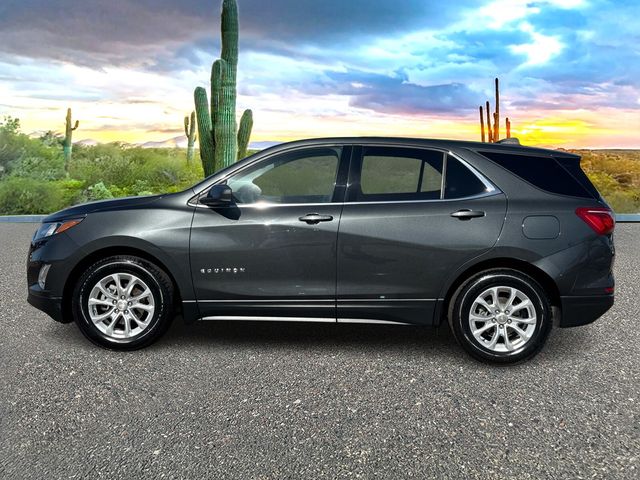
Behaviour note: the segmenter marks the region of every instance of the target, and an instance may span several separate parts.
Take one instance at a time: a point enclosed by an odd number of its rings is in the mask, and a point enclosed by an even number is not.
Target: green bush
[[[30,178],[44,181],[59,180],[66,177],[66,173],[64,169],[64,160],[62,156],[58,155],[49,148],[44,147],[42,152],[40,152],[39,156],[35,156],[24,154],[15,161],[11,162],[10,174],[14,176]]]
[[[113,199],[114,197],[111,191],[105,186],[103,182],[99,182],[94,185],[90,186],[87,190],[87,194],[88,200],[93,201],[109,199]]]
[[[117,143],[89,146],[75,145],[73,156],[66,170],[59,136],[50,131],[36,140],[21,133],[19,120],[8,117],[0,124],[0,184],[2,195],[0,205],[0,214],[27,213],[48,213],[64,207],[88,201],[120,197],[182,191],[201,180],[203,176],[202,163],[195,161],[187,165],[186,151],[179,149],[145,149]]]
[[[62,190],[56,182],[44,182],[36,179],[16,177],[10,177],[0,181],[0,213],[13,215],[24,214],[48,214],[66,207]]]

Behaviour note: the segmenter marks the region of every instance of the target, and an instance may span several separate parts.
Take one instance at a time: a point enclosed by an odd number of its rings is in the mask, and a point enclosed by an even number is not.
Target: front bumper
[[[561,308],[562,310],[558,327],[565,328],[579,326],[589,324],[595,321],[610,309],[614,302],[614,294],[609,295],[571,296],[565,296],[561,297]]]
[[[63,310],[63,300],[64,288],[72,268],[82,256],[83,253],[76,243],[68,237],[67,232],[63,232],[35,244],[31,242],[26,265],[27,269],[28,303],[47,314],[57,322],[69,323],[74,320],[67,312],[66,319]],[[42,289],[39,283],[39,274],[44,264],[50,266]]]
[[[34,287],[30,287],[29,290],[27,300],[29,304],[42,311],[58,322],[63,323],[72,323],[72,318],[65,318],[62,309],[62,298],[56,297],[52,297],[42,292],[38,292]]]

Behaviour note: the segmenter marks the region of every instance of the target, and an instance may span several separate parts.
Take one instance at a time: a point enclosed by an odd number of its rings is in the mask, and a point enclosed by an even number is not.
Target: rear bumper
[[[558,327],[565,328],[579,326],[589,324],[595,321],[610,309],[614,302],[614,294],[610,295],[572,296],[561,297],[561,303],[562,311]]]
[[[73,319],[65,319],[62,310],[62,298],[51,297],[45,294],[40,294],[39,292],[35,292],[33,288],[29,288],[29,291],[27,299],[28,303],[47,314],[56,321],[62,323],[70,323]]]

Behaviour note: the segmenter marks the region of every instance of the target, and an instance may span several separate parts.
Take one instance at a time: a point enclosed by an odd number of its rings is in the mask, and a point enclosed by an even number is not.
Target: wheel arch
[[[560,308],[561,305],[560,292],[553,278],[542,269],[526,261],[518,259],[505,257],[498,257],[484,260],[475,264],[470,266],[459,274],[447,288],[435,320],[437,325],[441,324],[446,318],[447,313],[454,294],[463,283],[474,275],[483,271],[499,268],[506,268],[515,270],[525,274],[536,280],[547,293],[551,300],[552,307]]]
[[[62,307],[63,317],[67,318],[71,318],[72,300],[72,293],[77,281],[84,270],[94,263],[102,259],[118,255],[128,255],[138,257],[153,263],[167,274],[171,281],[174,291],[174,307],[180,308],[182,305],[183,292],[182,292],[174,274],[161,259],[149,252],[139,248],[130,246],[108,246],[96,250],[81,259],[73,268],[67,278],[63,290],[63,297]]]

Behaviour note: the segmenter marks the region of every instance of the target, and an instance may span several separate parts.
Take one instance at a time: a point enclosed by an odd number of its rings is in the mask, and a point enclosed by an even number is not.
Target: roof
[[[333,144],[350,144],[371,143],[387,145],[421,146],[424,147],[429,146],[443,148],[462,148],[469,149],[474,151],[483,150],[537,154],[561,156],[566,157],[578,157],[577,155],[564,151],[540,148],[514,144],[487,143],[468,141],[441,139],[408,138],[400,137],[329,137],[325,138],[315,138],[295,141],[279,144],[266,150],[278,150],[298,146],[317,146]]]

